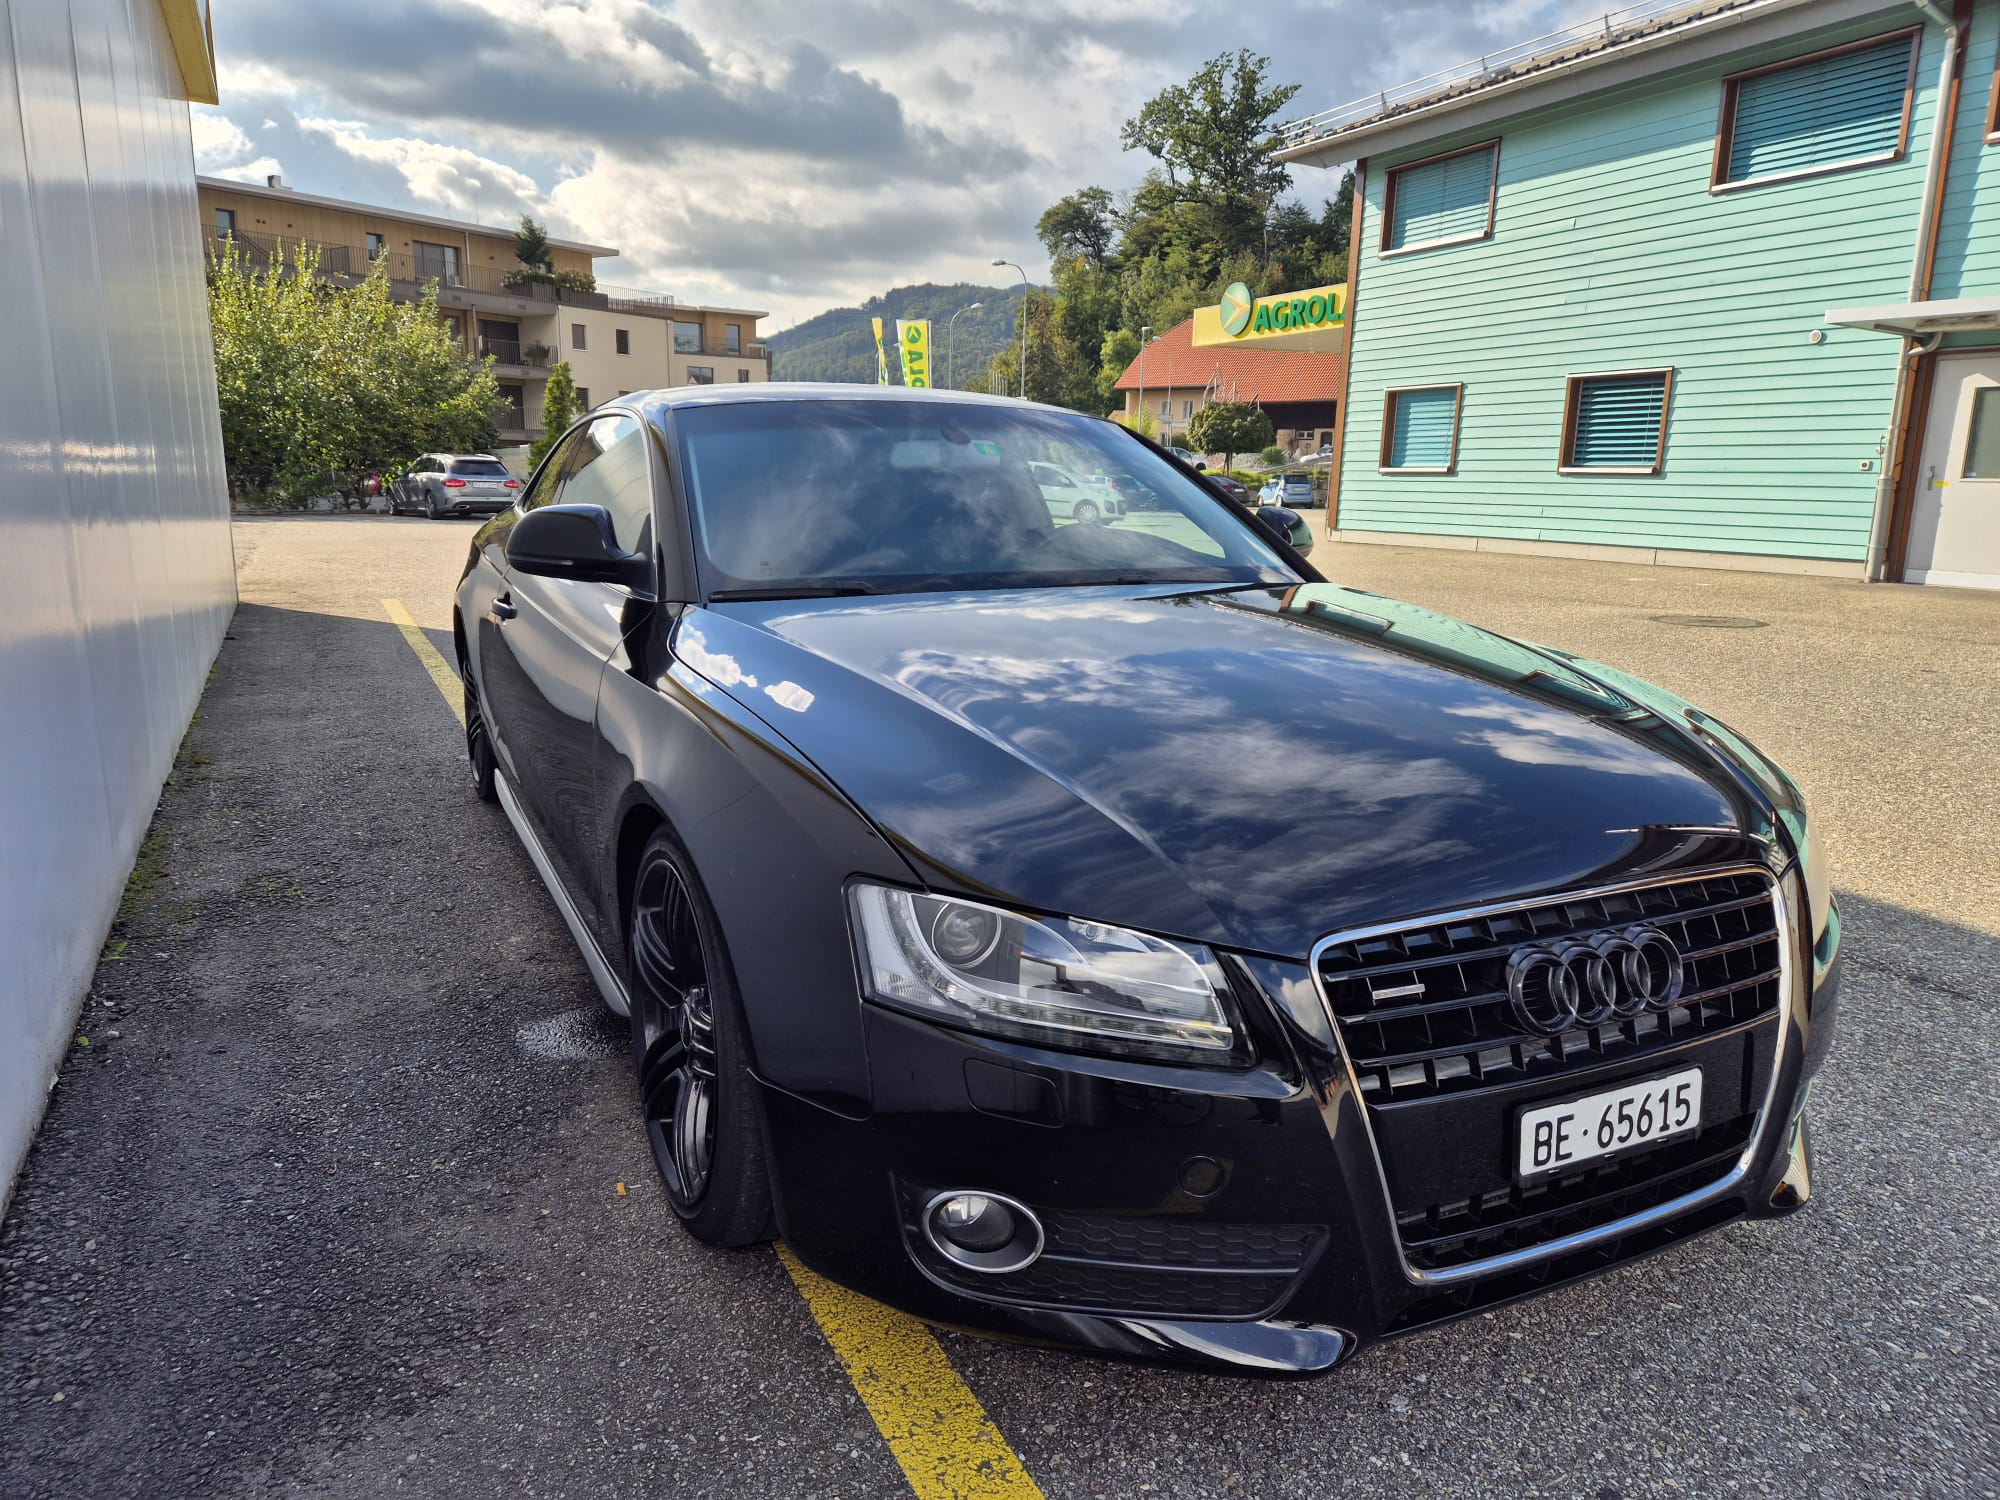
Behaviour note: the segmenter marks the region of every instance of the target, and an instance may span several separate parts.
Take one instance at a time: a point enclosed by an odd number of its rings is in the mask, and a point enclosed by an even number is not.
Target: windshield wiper
[[[767,588],[738,588],[711,591],[707,597],[710,602],[748,602],[814,598],[868,596],[879,591],[863,585],[844,584],[840,585],[811,585],[775,586]]]

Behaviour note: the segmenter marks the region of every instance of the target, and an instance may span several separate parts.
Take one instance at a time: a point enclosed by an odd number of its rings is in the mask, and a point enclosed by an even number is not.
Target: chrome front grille
[[[1783,970],[1776,886],[1763,872],[1740,871],[1375,930],[1325,944],[1314,955],[1319,978],[1364,1100],[1377,1105],[1481,1091],[1644,1057],[1698,1036],[1730,1030],[1777,1013],[1782,1003]],[[1664,932],[1680,951],[1686,972],[1678,1004],[1548,1037],[1528,1029],[1514,1011],[1507,985],[1508,960],[1520,949],[1567,939],[1584,940],[1638,924]]]

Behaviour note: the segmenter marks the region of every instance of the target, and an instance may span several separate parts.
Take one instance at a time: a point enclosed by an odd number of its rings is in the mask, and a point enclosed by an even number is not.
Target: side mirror
[[[647,556],[624,552],[618,545],[610,513],[604,507],[593,505],[550,505],[529,511],[513,525],[504,548],[510,568],[524,574],[619,584],[637,591],[649,591],[653,585],[653,567]]]
[[[1294,511],[1280,506],[1263,506],[1252,511],[1254,522],[1275,539],[1283,543],[1301,556],[1309,558],[1314,546],[1314,539],[1309,523]]]

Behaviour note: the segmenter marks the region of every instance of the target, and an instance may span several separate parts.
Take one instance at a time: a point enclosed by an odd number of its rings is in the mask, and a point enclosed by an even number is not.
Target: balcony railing
[[[554,351],[547,345],[537,342],[524,343],[519,340],[498,336],[478,335],[474,341],[475,358],[491,357],[497,364],[527,368],[547,368],[551,363]]]
[[[319,271],[323,274],[350,275],[353,260],[358,258],[349,246],[322,244],[297,237],[273,235],[254,235],[238,231],[227,232],[211,230],[206,240],[210,256],[219,257],[232,252],[256,270],[295,270],[301,259],[317,251]]]

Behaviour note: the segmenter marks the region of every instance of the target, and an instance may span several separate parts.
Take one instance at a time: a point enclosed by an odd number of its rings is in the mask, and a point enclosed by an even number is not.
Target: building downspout
[[[1365,198],[1367,159],[1362,157],[1352,168],[1354,183],[1350,229],[1349,262],[1346,284],[1346,321],[1343,357],[1329,473],[1327,515],[1324,525],[1327,538],[1332,539],[1338,529],[1342,468],[1344,461],[1350,413],[1350,395],[1355,348],[1356,296],[1360,271],[1366,202]]]
[[[1957,13],[1949,16],[1932,0],[1912,0],[1917,9],[1943,26],[1944,42],[1934,106],[1933,132],[1926,166],[1908,296],[1910,303],[1928,298],[1956,118],[1964,41],[1971,0],[1957,0]],[[1924,341],[1905,335],[1899,357],[1891,416],[1871,521],[1865,576],[1869,582],[1881,582],[1886,571],[1888,542],[1895,503],[1906,468],[1903,452],[1909,421],[1909,397],[1915,359],[1936,349],[1938,338]]]

